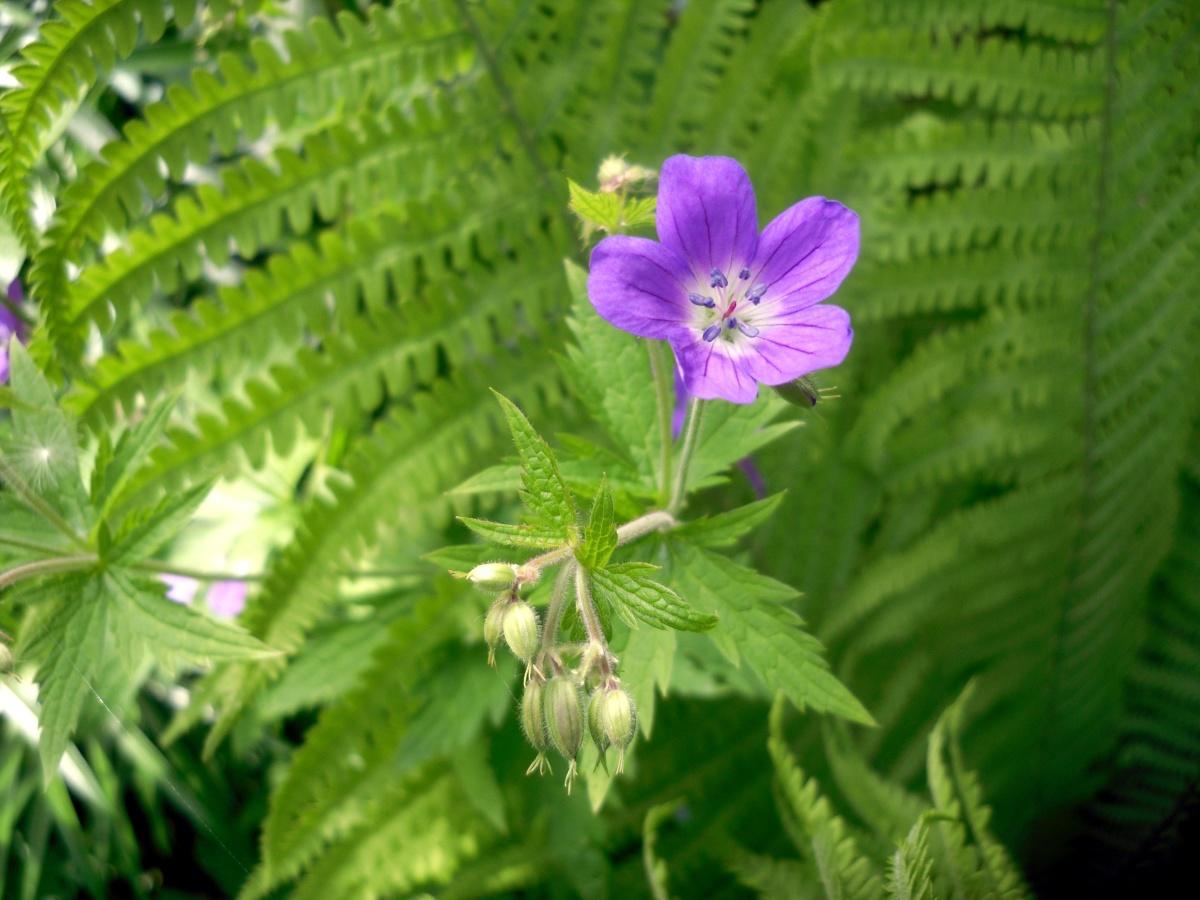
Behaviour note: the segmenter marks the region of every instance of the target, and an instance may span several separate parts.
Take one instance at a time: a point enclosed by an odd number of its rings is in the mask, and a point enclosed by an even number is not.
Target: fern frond
[[[169,6],[161,0],[65,0],[54,5],[58,17],[41,26],[37,40],[22,49],[22,60],[11,71],[19,86],[5,92],[0,99],[0,112],[7,125],[6,141],[0,142],[0,194],[11,223],[28,252],[36,249],[38,238],[32,218],[28,178],[58,117],[79,100],[115,62],[128,56],[136,46],[139,22],[146,42],[156,41],[163,33],[168,15],[179,28],[187,27],[194,14],[196,0],[172,0]]]
[[[305,30],[286,32],[287,60],[265,40],[251,44],[252,68],[236,54],[221,55],[216,64],[219,77],[204,69],[197,72],[190,88],[172,88],[161,102],[147,109],[145,119],[129,123],[122,139],[109,144],[66,192],[32,271],[33,289],[50,308],[48,323],[56,343],[66,350],[81,337],[77,329],[66,324],[62,306],[67,284],[67,262],[78,260],[85,241],[98,239],[106,228],[121,228],[143,211],[143,191],[156,197],[165,185],[158,166],[163,162],[171,178],[180,179],[187,163],[208,158],[211,142],[223,153],[232,152],[240,139],[254,140],[269,121],[286,128],[299,115],[315,112],[323,115],[343,97],[385,96],[401,89],[409,97],[427,92],[437,79],[451,76],[461,70],[464,45],[458,24],[442,13],[423,8],[418,15],[410,5],[389,10],[375,6],[366,25],[349,13],[339,17],[339,31],[323,19],[315,19]]]

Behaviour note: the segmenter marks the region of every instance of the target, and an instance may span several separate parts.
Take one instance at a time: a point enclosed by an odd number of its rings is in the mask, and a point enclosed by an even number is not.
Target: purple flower
[[[842,362],[853,339],[848,312],[820,302],[833,294],[854,265],[860,244],[857,215],[837,202],[814,196],[794,204],[758,233],[755,194],[745,170],[731,157],[668,157],[661,170],[656,219],[659,240],[614,235],[601,241],[592,252],[587,293],[600,315],[615,326],[642,337],[667,340],[671,344],[689,395],[747,403],[754,401],[758,384],[777,385]]]
[[[248,586],[246,582],[241,580],[222,580],[214,583],[209,590],[206,599],[210,611],[219,618],[236,618],[244,609]]]
[[[191,605],[199,588],[199,581],[190,577],[166,573],[157,576],[167,587],[166,595],[169,600],[184,605]]]
[[[20,339],[24,340],[24,325],[15,312],[16,307],[20,305],[24,298],[19,280],[13,280],[8,287],[6,300],[0,300],[0,384],[7,383],[9,371],[8,346],[11,337],[15,335]]]

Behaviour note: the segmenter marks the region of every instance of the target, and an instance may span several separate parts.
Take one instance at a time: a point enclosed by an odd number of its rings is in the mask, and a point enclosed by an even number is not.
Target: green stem
[[[78,555],[57,557],[35,561],[18,565],[0,573],[0,590],[22,580],[43,575],[77,570],[87,568],[96,563],[99,559],[93,554],[82,554]]]
[[[0,535],[0,544],[14,547],[39,553],[49,557],[56,557],[64,554],[65,549],[61,547],[57,547],[6,535]]]
[[[671,456],[672,446],[671,423],[673,408],[671,396],[673,386],[671,373],[664,357],[664,346],[655,340],[646,343],[655,390],[660,447],[659,475],[660,479],[659,485],[660,489],[659,502],[664,506],[668,501],[671,482]]]
[[[262,573],[238,574],[194,569],[168,562],[153,560],[143,560],[127,564],[129,568],[157,573],[172,574],[204,581],[256,581],[261,580],[266,576]]]
[[[88,544],[61,515],[30,487],[5,458],[0,453],[0,478],[7,482],[23,501],[80,549],[88,549]]]
[[[541,643],[543,652],[547,651],[554,645],[554,639],[559,627],[565,607],[565,600],[569,584],[574,573],[575,565],[571,563],[563,567],[556,579],[545,617]]]
[[[575,566],[576,607],[590,644],[595,646],[599,651],[597,662],[602,676],[610,675],[615,661],[608,646],[602,623],[595,608],[586,572],[582,567]]]
[[[694,399],[690,402],[682,447],[676,468],[674,484],[666,511],[673,515],[679,511],[685,499],[688,470],[696,445],[704,409],[703,400]]]

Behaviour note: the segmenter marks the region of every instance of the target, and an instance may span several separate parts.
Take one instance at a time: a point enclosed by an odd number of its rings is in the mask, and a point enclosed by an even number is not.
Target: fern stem
[[[9,463],[2,453],[0,453],[0,479],[4,480],[18,494],[24,502],[77,547],[84,550],[90,550],[89,545],[75,530],[64,517],[31,488]]]
[[[671,484],[671,454],[672,446],[671,423],[673,405],[671,401],[671,393],[672,385],[664,357],[665,347],[659,342],[646,342],[652,376],[655,390],[660,447],[660,461],[659,465],[660,487],[659,502],[664,505],[668,503]]]
[[[693,399],[690,403],[682,448],[677,463],[674,484],[667,510],[671,515],[678,512],[682,505],[685,497],[687,474],[692,454],[694,453],[704,408],[702,399]]]
[[[0,573],[0,590],[25,579],[53,573],[73,571],[90,567],[98,561],[96,554],[80,554],[78,555],[56,557],[20,564]]]

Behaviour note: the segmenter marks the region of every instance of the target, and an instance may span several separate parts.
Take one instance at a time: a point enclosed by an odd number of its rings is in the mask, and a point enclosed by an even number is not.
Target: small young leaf
[[[500,523],[465,516],[458,518],[464,525],[490,542],[503,546],[539,549],[554,549],[565,544],[563,536],[555,530],[548,530],[529,525],[519,525]]]
[[[770,517],[778,506],[785,494],[781,492],[737,508],[689,522],[675,530],[675,536],[685,539],[696,545],[711,548],[732,546],[744,535],[748,533]]]
[[[122,489],[136,474],[138,468],[161,437],[170,415],[176,404],[176,398],[170,397],[152,406],[137,424],[123,433],[114,448],[110,445],[108,456],[104,458],[98,456],[93,477],[93,494],[92,501],[98,511],[99,518],[104,519],[112,508],[120,505]],[[102,446],[107,442],[107,435],[103,435]]]
[[[585,227],[585,237],[598,229],[610,232],[617,230],[621,222],[621,199],[617,194],[609,192],[591,192],[568,178],[569,207],[580,219]]]
[[[594,501],[584,539],[576,555],[580,564],[589,569],[599,569],[605,566],[618,545],[613,499],[606,481],[602,481]]]
[[[516,405],[499,393],[494,392],[505,414],[522,465],[522,499],[538,523],[548,525],[562,538],[574,542],[577,529],[574,501],[553,454],[545,440],[539,435]]]
[[[630,613],[655,628],[671,628],[687,631],[704,631],[717,625],[717,616],[693,609],[671,589],[645,576],[646,565],[634,563],[614,565],[592,572],[593,588],[597,596],[612,605],[616,610]]]

